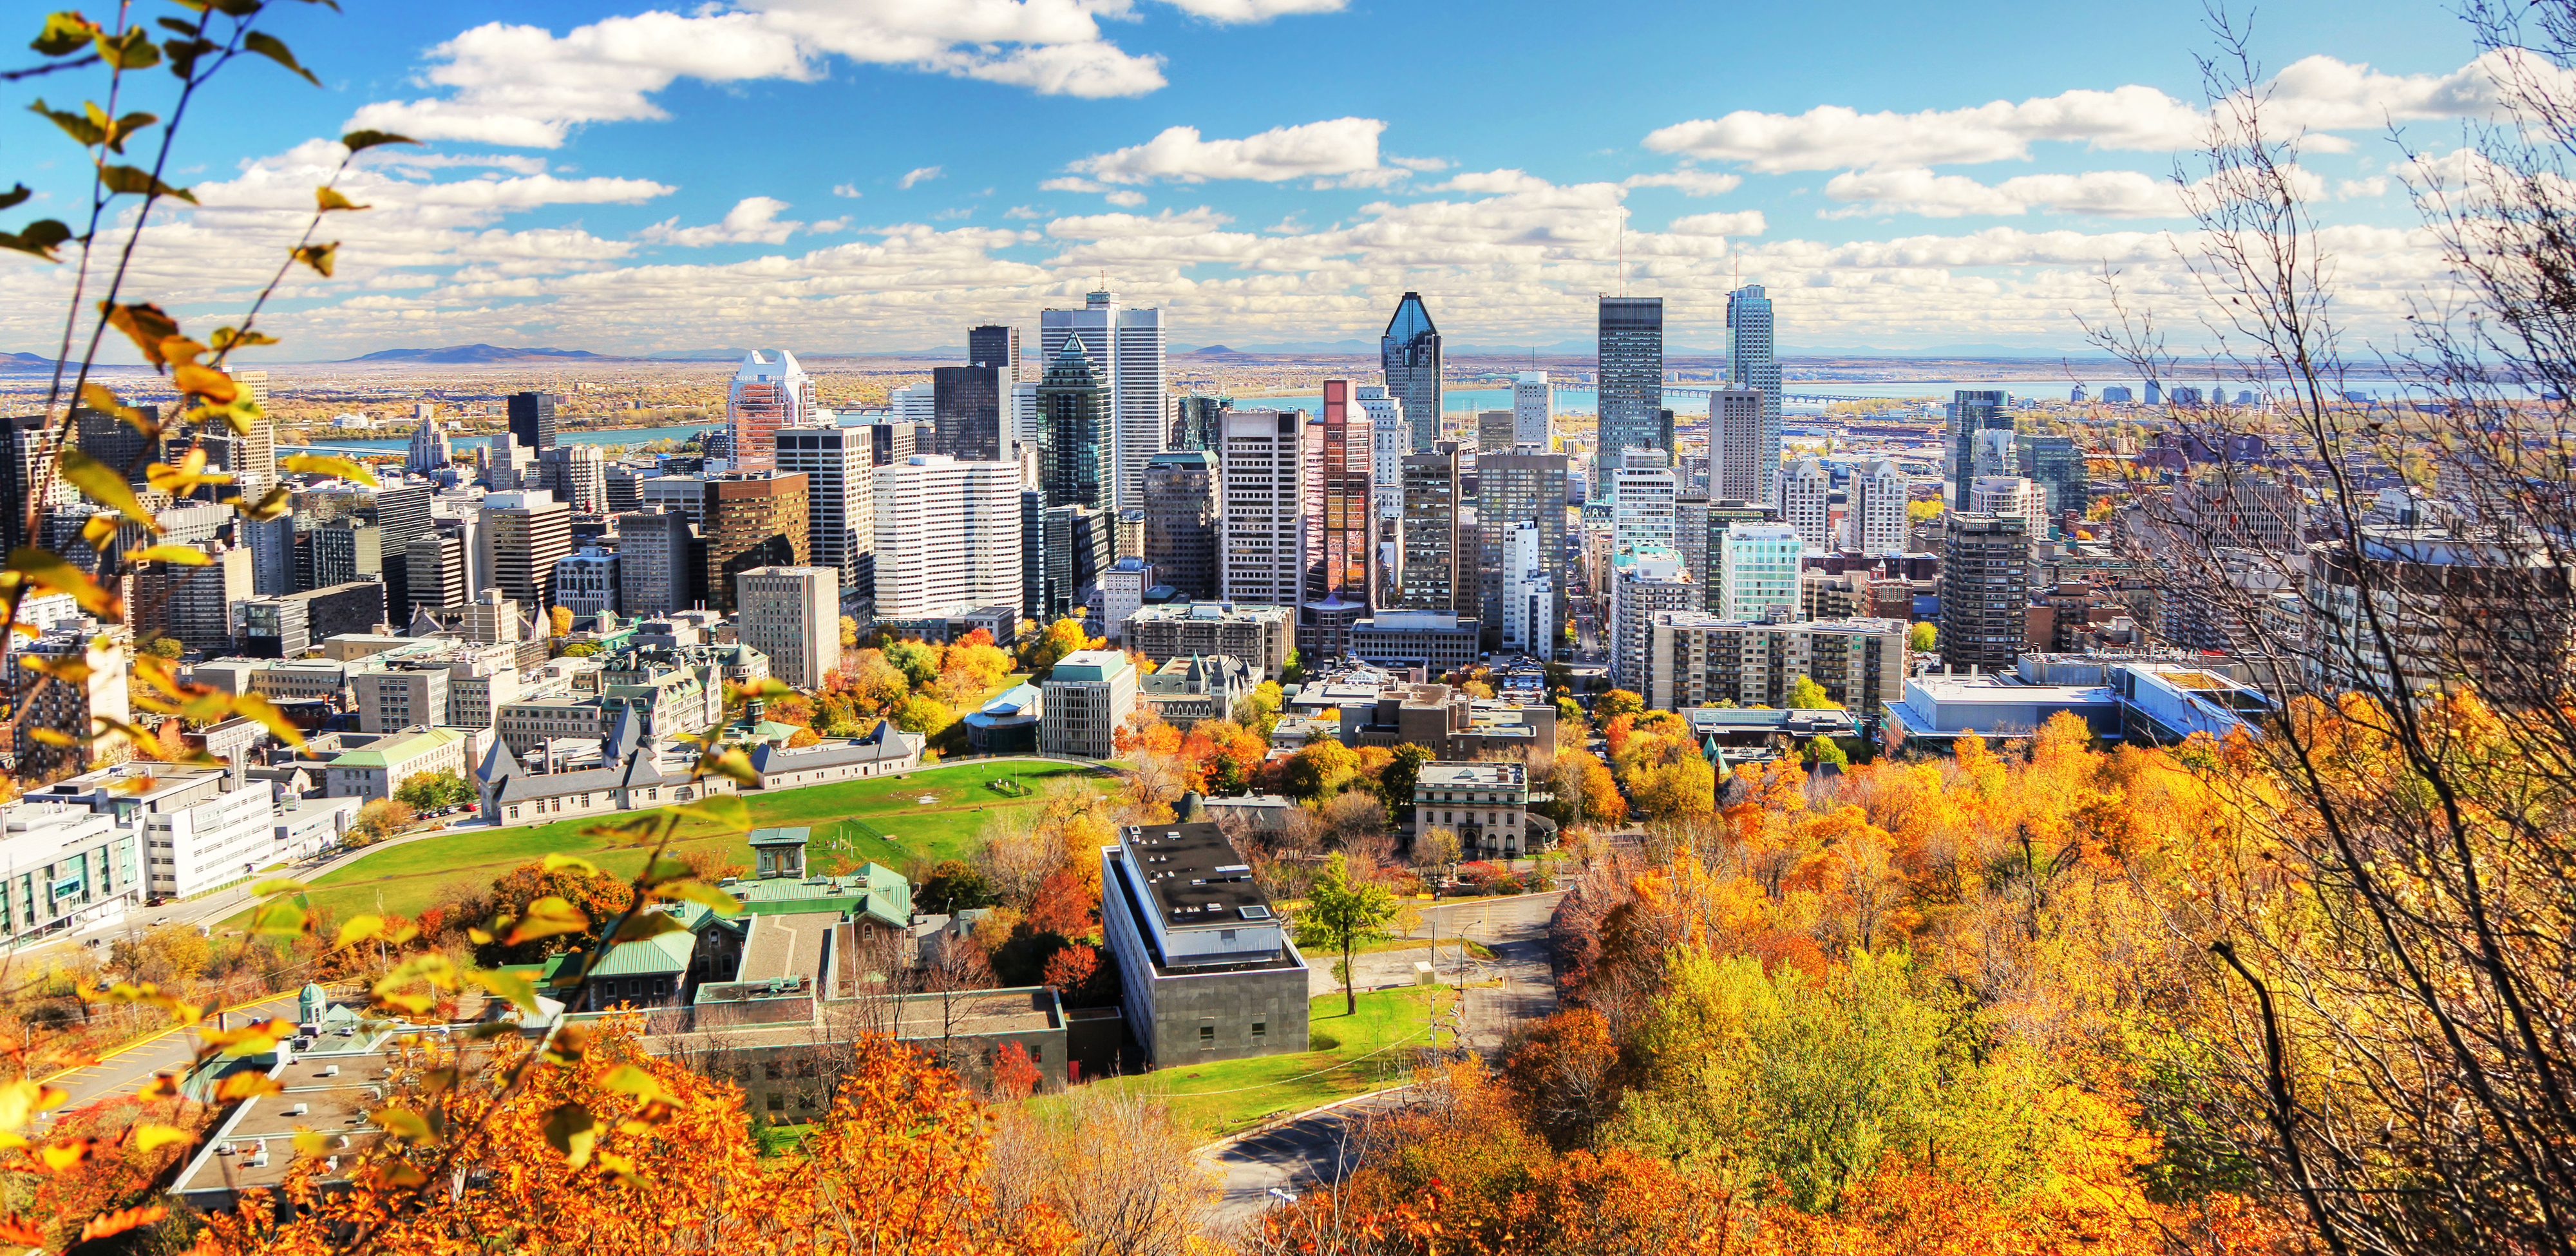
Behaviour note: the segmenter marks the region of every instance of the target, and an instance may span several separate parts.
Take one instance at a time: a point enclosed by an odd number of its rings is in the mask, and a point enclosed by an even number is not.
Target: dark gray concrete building
[[[1308,969],[1281,919],[1254,885],[1249,864],[1191,797],[1180,809],[1194,821],[1125,827],[1116,846],[1103,848],[1103,930],[1122,978],[1121,1008],[1131,1031],[1156,1069],[1308,1049]]]

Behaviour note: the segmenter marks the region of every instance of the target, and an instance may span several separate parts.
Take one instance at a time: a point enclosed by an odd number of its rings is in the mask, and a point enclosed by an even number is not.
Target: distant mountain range
[[[55,359],[49,356],[29,353],[13,352],[0,354],[0,369],[17,370],[49,370],[54,366]]]
[[[609,361],[609,356],[582,350],[541,347],[497,347],[487,343],[439,348],[410,348],[382,350],[344,361],[353,362],[403,362],[441,365],[499,363],[554,359]]]

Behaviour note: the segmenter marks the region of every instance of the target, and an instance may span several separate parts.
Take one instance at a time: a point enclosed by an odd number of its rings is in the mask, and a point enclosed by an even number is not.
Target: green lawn
[[[1247,1128],[1273,1116],[1303,1111],[1339,1099],[1402,1083],[1411,1077],[1416,1048],[1453,1041],[1447,1013],[1454,1004],[1453,993],[1444,986],[1360,993],[1357,1016],[1345,1015],[1345,997],[1338,992],[1312,1000],[1309,1031],[1317,1050],[1172,1068],[1091,1084],[1132,1090],[1168,1102],[1177,1121],[1198,1140],[1212,1140]],[[1426,1018],[1438,1015],[1437,1029],[1426,1033]]]
[[[820,869],[836,854],[902,869],[970,854],[993,813],[1034,805],[1045,788],[1057,782],[1085,782],[1091,770],[1066,763],[963,763],[913,773],[745,796],[757,827],[804,825],[815,829],[808,857]],[[624,813],[534,826],[461,833],[419,841],[370,855],[315,882],[311,903],[346,919],[352,914],[386,912],[408,916],[440,901],[452,885],[484,885],[516,865],[557,852],[582,855],[612,873],[631,876],[640,869],[645,852],[637,847],[614,848],[608,838],[583,835],[583,830],[632,820],[646,813]],[[674,848],[724,850],[733,862],[751,863],[744,834],[720,832],[700,821],[686,821]],[[1018,795],[992,784],[1006,778],[1017,783]],[[247,924],[248,911],[224,923],[235,928]]]

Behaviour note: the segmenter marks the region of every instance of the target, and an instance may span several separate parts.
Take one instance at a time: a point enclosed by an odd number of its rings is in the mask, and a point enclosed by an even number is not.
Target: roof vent
[[[1262,905],[1245,905],[1239,909],[1242,916],[1249,920],[1263,920],[1270,919],[1272,914],[1269,907]]]

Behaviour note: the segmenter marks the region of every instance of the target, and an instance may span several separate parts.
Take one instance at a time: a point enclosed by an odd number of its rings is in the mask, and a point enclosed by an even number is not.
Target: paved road
[[[1462,987],[1464,1042],[1491,1057],[1513,1028],[1552,1013],[1557,1005],[1547,960],[1545,929],[1561,893],[1416,904],[1425,920],[1406,936],[1435,939],[1439,980]],[[1278,1200],[1273,1189],[1299,1192],[1318,1183],[1334,1182],[1356,1164],[1357,1131],[1367,1117],[1392,1110],[1405,1102],[1406,1090],[1400,1089],[1313,1111],[1245,1138],[1202,1149],[1200,1160],[1223,1178],[1223,1187],[1212,1218],[1220,1230],[1245,1225]],[[1429,948],[1383,952],[1354,958],[1359,988],[1412,984],[1411,965],[1436,953]],[[1321,993],[1340,989],[1331,972],[1334,956],[1310,956],[1310,987]],[[1479,960],[1453,943],[1462,936],[1484,944],[1495,958]]]

